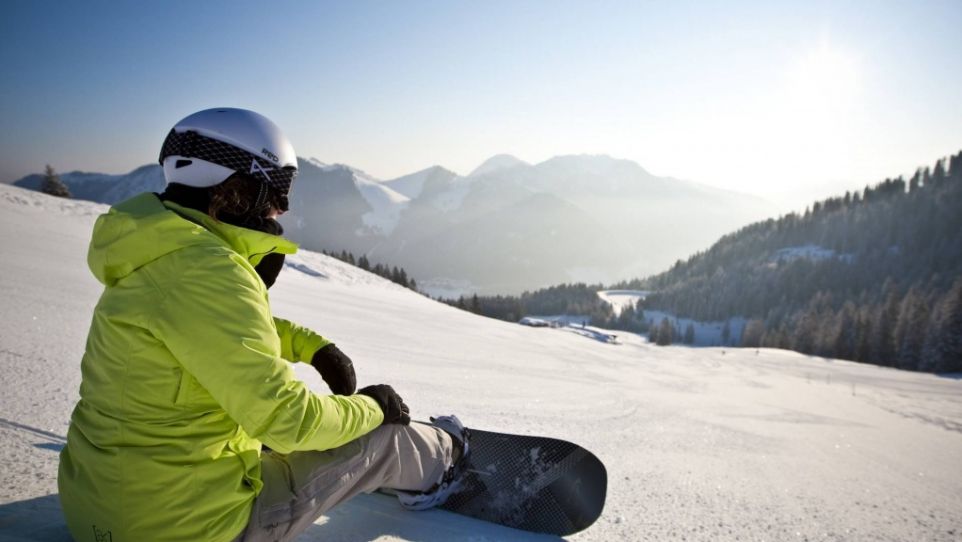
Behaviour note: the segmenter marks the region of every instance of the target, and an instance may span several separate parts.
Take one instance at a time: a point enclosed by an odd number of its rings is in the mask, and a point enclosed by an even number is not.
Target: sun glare
[[[799,185],[823,178],[828,171],[835,175],[845,175],[850,167],[850,149],[857,136],[863,106],[860,85],[860,60],[857,54],[824,42],[793,58],[787,58],[770,94],[760,95],[747,115],[725,126],[727,141],[740,143],[739,152],[726,152],[719,161],[732,160],[732,167],[750,160],[763,168],[772,168],[781,171],[778,182],[787,185]],[[773,191],[773,181],[769,179],[752,186],[741,186],[744,190]]]
[[[856,97],[858,89],[858,62],[854,55],[835,49],[824,43],[816,50],[803,57],[789,74],[789,82],[793,105],[809,113],[827,113],[849,106]]]

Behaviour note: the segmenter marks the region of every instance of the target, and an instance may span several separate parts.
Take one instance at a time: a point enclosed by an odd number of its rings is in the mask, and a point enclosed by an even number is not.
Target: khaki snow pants
[[[255,500],[247,528],[236,538],[235,542],[276,542],[293,540],[326,511],[362,492],[368,493],[383,488],[417,491],[424,491],[440,481],[445,471],[452,463],[452,440],[447,433],[430,425],[414,423],[410,425],[383,425],[370,433],[338,448],[321,452],[295,452],[288,455],[268,452],[261,455],[263,489]]]

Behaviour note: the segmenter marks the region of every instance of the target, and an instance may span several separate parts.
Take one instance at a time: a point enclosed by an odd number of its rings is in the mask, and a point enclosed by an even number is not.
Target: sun
[[[818,48],[804,56],[794,67],[789,74],[790,91],[795,107],[810,113],[829,112],[848,107],[857,96],[859,84],[858,73],[858,60],[855,55],[832,47],[824,42]]]

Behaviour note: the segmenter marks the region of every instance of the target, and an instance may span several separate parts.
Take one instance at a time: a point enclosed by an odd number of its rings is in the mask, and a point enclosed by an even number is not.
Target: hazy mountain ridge
[[[335,250],[348,250],[361,253],[369,251],[377,242],[377,234],[366,226],[362,217],[374,209],[365,199],[357,185],[355,171],[345,166],[320,166],[315,163],[299,159],[299,173],[292,189],[290,211],[282,216],[280,220],[285,227],[285,235],[308,248]]]
[[[765,202],[755,197],[712,189],[689,182],[652,175],[634,162],[598,155],[568,155],[530,164],[510,155],[497,155],[480,164],[469,176],[460,176],[437,165],[399,178],[381,181],[349,165],[325,163],[315,158],[299,159],[300,173],[293,189],[291,211],[281,218],[288,235],[307,249],[342,251],[364,254],[409,269],[422,285],[438,279],[469,279],[480,291],[509,293],[588,276],[594,282],[654,272],[708,244],[721,233],[771,214]],[[62,174],[62,179],[76,197],[113,204],[142,191],[163,191],[162,168],[149,164],[126,175]],[[40,176],[30,176],[14,183],[20,186],[39,188]]]
[[[76,171],[60,174],[61,181],[68,186],[73,198],[110,204],[118,203],[140,193],[147,192],[163,192],[165,184],[162,168],[156,164],[148,164],[135,169],[125,174],[108,174]],[[10,183],[23,188],[39,191],[43,181],[43,174],[32,174]]]
[[[549,242],[521,258],[558,262],[557,255],[570,247],[569,259],[555,267],[531,274],[535,268],[513,265],[520,257],[504,245],[490,256],[501,265],[489,273],[504,277],[514,273],[516,278],[507,282],[499,279],[497,285],[478,281],[483,291],[508,293],[548,283],[573,280],[577,269],[597,269],[591,280],[610,281],[622,276],[662,269],[683,254],[689,254],[716,238],[718,233],[770,214],[766,203],[761,199],[652,175],[633,162],[595,155],[561,156],[533,165],[503,154],[488,160],[467,177],[454,179],[447,191],[434,195],[434,202],[414,201],[406,212],[435,216],[427,221],[449,225],[477,221],[484,215],[511,208],[520,213],[528,213],[523,204],[536,193],[550,194],[569,203],[567,209],[572,215],[547,213],[543,207],[534,212],[543,222],[529,224],[529,234],[538,229],[572,231],[564,222],[581,220],[574,215],[591,216],[590,235],[569,235],[565,247]],[[453,238],[449,245],[468,246],[472,240],[463,234],[467,229],[438,229],[442,236]],[[412,241],[400,227],[397,238],[384,244],[397,250],[410,247]],[[422,277],[432,269],[418,269],[417,260],[408,261],[399,253],[389,258],[398,259]]]
[[[665,330],[669,337],[658,337],[660,343],[683,342],[682,329],[673,329],[668,320],[680,319],[723,324],[723,345],[766,346],[908,369],[931,371],[962,371],[962,152],[929,168],[920,168],[908,182],[901,178],[889,179],[860,191],[814,203],[808,210],[752,224],[725,236],[709,247],[659,274],[606,287],[602,285],[573,284],[541,289],[518,296],[478,297],[456,303],[484,315],[514,321],[526,315],[569,315],[581,317],[597,326],[634,331]],[[637,293],[642,306],[616,312],[594,294],[605,289]]]
[[[394,179],[382,182],[383,184],[413,200],[424,194],[436,193],[446,189],[457,174],[440,166],[433,166],[420,171]]]

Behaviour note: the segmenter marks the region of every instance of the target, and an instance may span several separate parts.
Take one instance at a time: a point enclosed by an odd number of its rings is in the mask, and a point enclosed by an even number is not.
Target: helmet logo
[[[277,163],[279,160],[278,156],[267,149],[263,147],[261,153],[270,158],[273,162]]]
[[[268,172],[269,168],[271,170],[275,168],[268,166],[265,170],[264,166],[259,164],[256,158],[252,160],[251,167],[249,173],[253,175],[254,174],[259,173],[264,175],[265,179],[270,180],[270,176]]]

